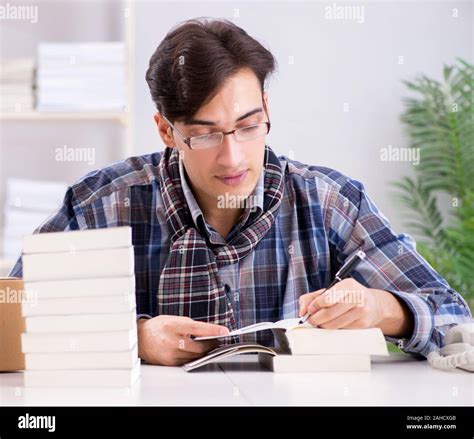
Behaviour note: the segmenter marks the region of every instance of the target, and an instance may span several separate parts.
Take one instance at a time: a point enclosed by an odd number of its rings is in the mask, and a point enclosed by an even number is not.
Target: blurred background
[[[126,157],[164,149],[153,122],[154,107],[144,77],[150,56],[169,30],[186,19],[205,16],[230,19],[271,50],[278,62],[278,70],[268,84],[272,129],[267,142],[278,153],[302,162],[334,168],[364,183],[367,191],[398,232],[407,231],[425,243],[426,256],[438,269],[451,270],[435,253],[453,219],[453,209],[467,204],[472,188],[467,159],[472,156],[472,64],[474,57],[474,9],[472,1],[369,1],[365,2],[273,1],[166,2],[158,1],[0,1],[0,274],[6,274],[21,249],[21,235],[29,233],[60,204],[67,186],[86,173]],[[458,160],[457,174],[445,177],[450,181],[419,187],[427,178],[422,163],[438,162],[437,156],[446,168],[427,171],[432,176],[450,174],[455,167],[449,160]],[[467,126],[445,127],[454,114]],[[472,269],[472,253],[463,256],[464,270]],[[456,287],[469,287],[457,272],[453,276]],[[431,143],[445,150],[425,149],[433,155],[423,156],[423,146]],[[472,213],[464,212],[461,220],[473,223]],[[426,210],[435,198],[435,211]],[[451,153],[458,146],[458,157]]]

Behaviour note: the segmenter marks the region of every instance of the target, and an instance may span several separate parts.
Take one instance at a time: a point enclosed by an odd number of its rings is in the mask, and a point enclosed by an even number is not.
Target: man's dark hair
[[[159,112],[172,121],[179,120],[185,122],[193,117],[200,107],[212,100],[226,80],[242,68],[249,68],[254,72],[260,83],[262,91],[267,77],[275,70],[276,62],[272,54],[257,41],[248,35],[244,30],[227,20],[200,18],[186,21],[174,28],[169,32],[151,57],[146,75],[152,98]]]

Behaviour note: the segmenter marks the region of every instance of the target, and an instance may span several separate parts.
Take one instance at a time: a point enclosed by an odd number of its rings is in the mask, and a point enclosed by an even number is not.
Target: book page
[[[276,351],[274,349],[257,344],[243,342],[245,343],[240,343],[219,347],[211,351],[205,356],[187,363],[183,367],[184,370],[189,371],[207,364],[215,362],[230,356],[245,353],[253,353],[264,352],[272,355],[276,355]]]
[[[282,329],[289,330],[294,329],[298,327],[299,328],[312,327],[312,325],[307,322],[303,324],[300,324],[301,318],[302,317],[296,317],[298,318],[293,318],[281,320],[274,323],[270,329]]]
[[[263,330],[272,329],[278,328],[288,330],[300,326],[298,322],[302,319],[298,317],[296,318],[286,319],[275,322],[264,322],[258,323],[241,328],[237,330],[232,331],[228,334],[224,336],[217,336],[197,337],[192,339],[197,341],[202,340],[216,339],[234,336],[261,331]],[[306,323],[301,325],[303,327],[312,326]]]

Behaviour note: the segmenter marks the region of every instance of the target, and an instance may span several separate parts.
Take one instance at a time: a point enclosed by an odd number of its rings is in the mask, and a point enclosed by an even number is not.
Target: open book
[[[196,337],[193,339],[197,341],[202,340],[216,339],[252,333],[264,330],[271,330],[278,329],[287,330],[294,329],[298,327],[313,327],[308,323],[300,324],[301,318],[294,318],[281,320],[273,323],[271,322],[263,322],[247,326],[237,330],[232,331],[228,334],[224,336],[219,336]]]
[[[305,372],[330,371],[370,370],[370,355],[388,355],[385,339],[382,332],[379,328],[360,329],[346,329],[332,330],[312,327],[309,323],[300,324],[300,318],[282,320],[274,323],[266,322],[248,326],[231,332],[227,336],[204,337],[196,337],[195,341],[230,337],[270,329],[274,334],[278,344],[278,348],[267,347],[256,343],[239,343],[220,347],[212,351],[205,356],[184,365],[183,367],[187,372],[210,363],[217,362],[229,356],[246,353],[258,353],[260,362],[272,370],[280,372]]]

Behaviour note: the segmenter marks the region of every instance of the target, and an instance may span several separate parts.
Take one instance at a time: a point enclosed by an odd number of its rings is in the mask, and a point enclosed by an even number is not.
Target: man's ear
[[[171,147],[176,147],[172,131],[172,129],[166,121],[158,111],[153,116],[158,129],[159,134],[166,146]]]

